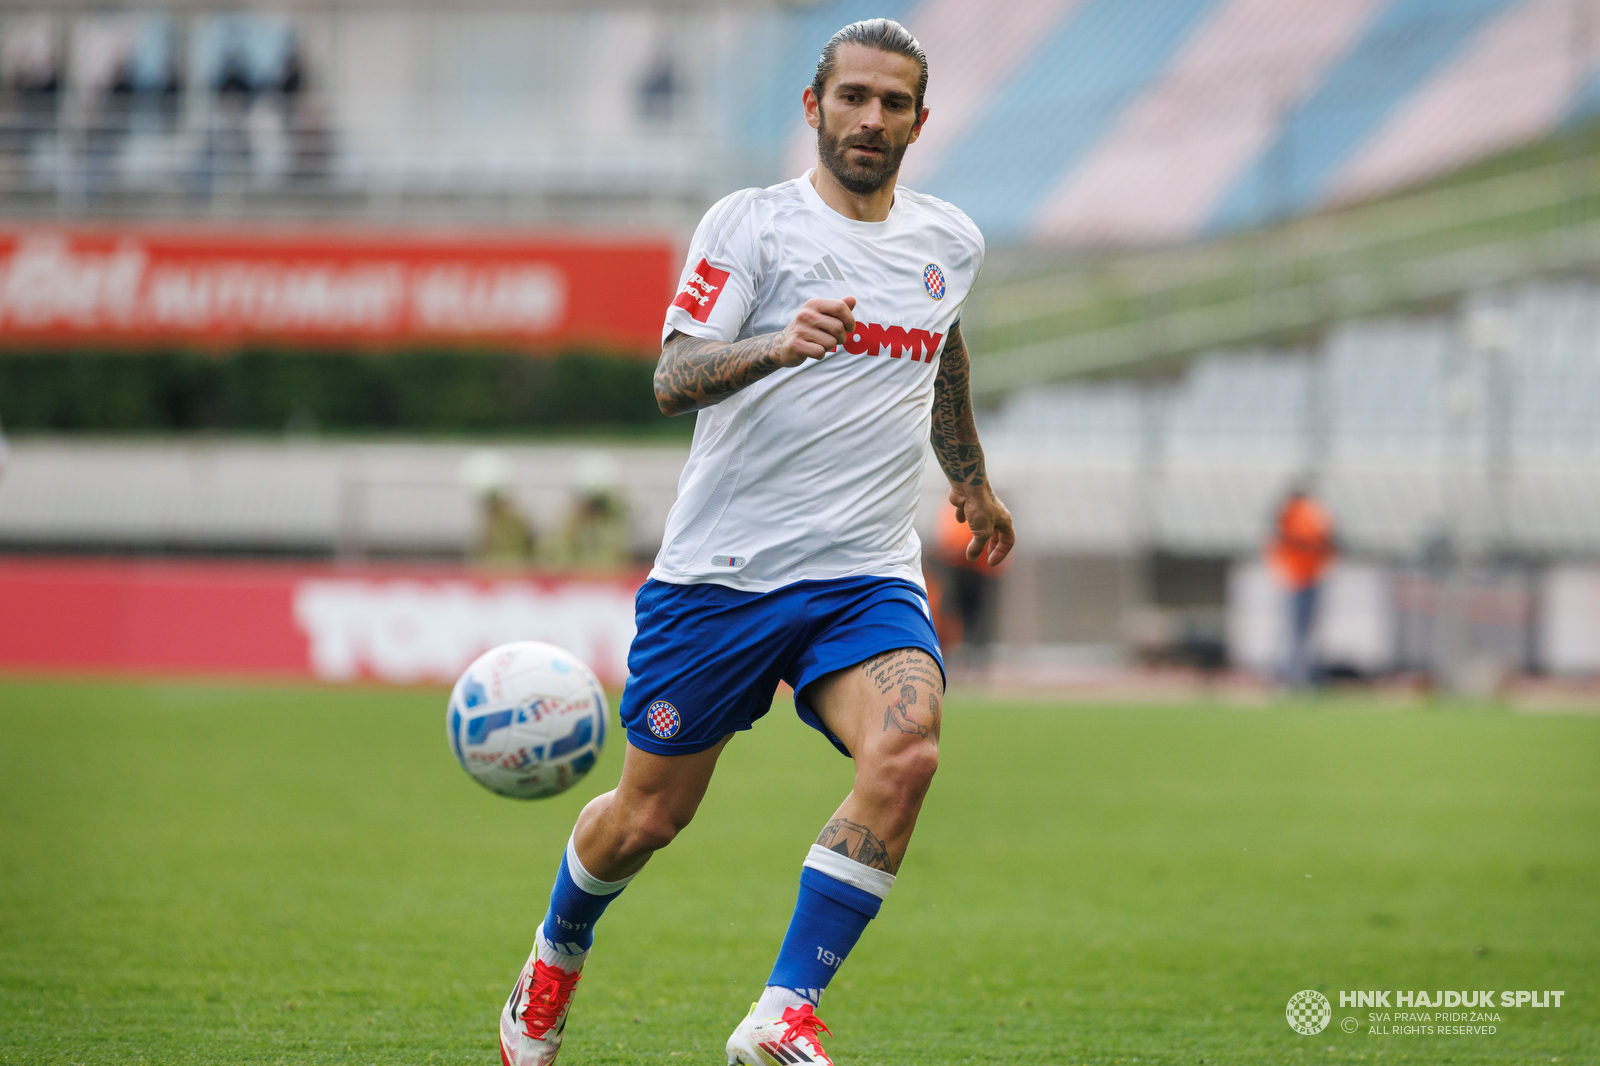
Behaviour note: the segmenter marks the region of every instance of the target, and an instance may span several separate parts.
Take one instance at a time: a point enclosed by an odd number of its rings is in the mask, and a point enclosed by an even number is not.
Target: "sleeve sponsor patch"
[[[730,275],[728,271],[719,270],[710,266],[708,260],[702,258],[686,280],[673,302],[673,306],[687,310],[695,320],[702,323],[706,322]]]

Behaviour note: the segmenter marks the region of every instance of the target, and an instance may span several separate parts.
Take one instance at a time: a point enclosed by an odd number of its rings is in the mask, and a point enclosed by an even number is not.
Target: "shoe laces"
[[[520,1017],[525,1024],[527,1035],[533,1039],[543,1039],[557,1023],[569,1003],[575,987],[581,977],[581,971],[570,972],[535,959],[533,976],[526,1005]]]
[[[782,1042],[791,1042],[801,1037],[806,1038],[815,1049],[818,1045],[818,1031],[824,1034],[832,1035],[828,1028],[814,1012],[814,1008],[808,1003],[798,1008],[792,1007],[786,1008],[781,1019],[787,1027]]]

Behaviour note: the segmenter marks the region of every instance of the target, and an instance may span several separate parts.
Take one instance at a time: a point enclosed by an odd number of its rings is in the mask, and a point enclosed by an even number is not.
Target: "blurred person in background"
[[[969,560],[967,552],[974,535],[953,507],[941,508],[935,534],[934,557],[938,589],[936,608],[942,624],[940,630],[950,664],[966,670],[980,670],[988,664],[1000,588],[999,580],[1007,566],[992,567],[984,560]]]
[[[462,462],[459,473],[460,481],[476,500],[479,514],[478,534],[470,555],[476,561],[496,565],[521,566],[532,560],[537,541],[529,522],[510,499],[508,491],[512,475],[512,464],[508,457],[497,451],[486,449],[470,453]]]
[[[620,485],[621,471],[617,461],[609,454],[597,452],[582,455],[574,466],[572,478],[573,504],[559,538],[551,541],[549,561],[555,565],[580,569],[589,572],[615,571],[624,567],[632,560],[627,502]]]
[[[1315,664],[1312,644],[1323,576],[1336,553],[1332,518],[1324,506],[1311,496],[1308,488],[1297,484],[1290,489],[1276,516],[1273,537],[1266,549],[1268,565],[1289,590],[1290,647],[1283,673],[1283,680],[1293,687],[1309,687],[1315,679]]]
[[[480,536],[474,555],[479,561],[502,565],[518,565],[528,562],[533,556],[536,544],[536,539],[527,520],[502,491],[491,491],[481,498],[482,523]]]

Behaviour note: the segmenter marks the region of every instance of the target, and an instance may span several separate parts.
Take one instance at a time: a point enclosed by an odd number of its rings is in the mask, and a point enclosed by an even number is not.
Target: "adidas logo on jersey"
[[[832,280],[843,281],[844,277],[832,256],[828,254],[808,271],[802,276],[811,280]]]
[[[944,335],[921,329],[910,329],[899,326],[887,326],[865,322],[857,322],[855,330],[842,346],[850,354],[882,355],[886,347],[891,359],[899,359],[908,354],[911,360],[931,362]]]

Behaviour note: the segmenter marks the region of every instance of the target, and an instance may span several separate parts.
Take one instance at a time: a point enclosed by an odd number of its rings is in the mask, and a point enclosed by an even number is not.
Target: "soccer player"
[[[561,861],[546,916],[500,1020],[506,1066],[545,1066],[554,1060],[597,920],[656,852],[690,823],[728,739],[768,712],[780,679],[793,686],[796,712],[855,763],[854,787],[804,858],[797,904],[766,988],[727,1042],[729,1066],[828,1063],[814,1007],[891,889],[937,763],[945,676],[924,593],[914,519],[928,440],[950,484],[950,499],[973,532],[967,555],[998,566],[1015,543],[1011,516],[989,487],[971,406],[960,310],[981,268],[985,245],[975,225],[954,206],[896,185],[899,163],[925,122],[926,54],[899,23],[879,18],[849,25],[829,39],[802,104],[816,132],[820,166],[792,182],[733,194],[712,207],[695,233],[678,294],[668,310],[654,391],[664,413],[699,412],[691,451],[654,568],[637,598],[637,631],[620,711],[629,740],[619,786],[583,809]]]

